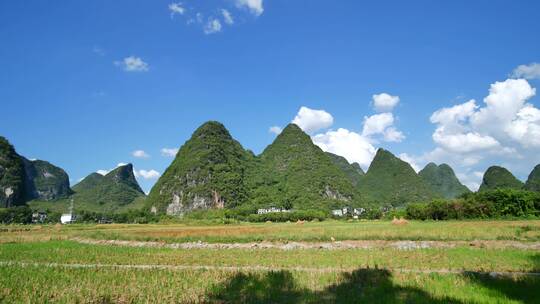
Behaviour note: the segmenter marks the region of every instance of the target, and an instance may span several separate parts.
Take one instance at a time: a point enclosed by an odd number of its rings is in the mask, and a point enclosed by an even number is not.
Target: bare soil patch
[[[196,242],[174,243],[143,241],[113,240],[99,240],[80,238],[73,238],[70,240],[85,244],[136,247],[168,248],[177,249],[244,249],[248,250],[261,249],[299,250],[312,249],[329,250],[362,249],[393,248],[400,250],[411,250],[433,248],[448,248],[463,247],[489,249],[510,249],[533,250],[540,251],[540,242],[527,242],[496,240],[458,241],[397,241],[375,240],[358,240],[327,242],[261,242],[239,243],[218,243]]]

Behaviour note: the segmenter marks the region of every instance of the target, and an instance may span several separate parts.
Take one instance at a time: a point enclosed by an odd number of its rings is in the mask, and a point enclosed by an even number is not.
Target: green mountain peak
[[[442,164],[438,166],[433,163],[429,163],[419,172],[419,176],[423,179],[426,184],[429,185],[432,192],[443,198],[453,198],[457,197],[462,194],[470,192],[470,190],[461,183],[456,176],[452,168],[447,164]]]
[[[360,195],[347,175],[340,167],[335,164],[331,157],[314,144],[309,136],[294,124],[289,124],[263,152],[257,160],[254,167],[250,170],[249,180],[250,196],[254,205],[264,208],[273,206],[300,209],[318,209],[327,210],[331,208],[346,205],[351,206],[361,204]]]
[[[431,200],[435,195],[424,181],[414,170],[408,163],[400,159],[385,149],[379,148],[367,172],[361,181],[360,186],[361,193],[367,196],[369,200],[382,204],[401,205],[412,202]]]
[[[231,207],[244,202],[247,198],[247,191],[244,184],[244,177],[247,165],[254,156],[242,148],[239,142],[233,139],[229,132],[221,123],[214,121],[209,121],[199,127],[180,149],[174,160],[151,190],[148,200],[148,206],[153,210],[174,215],[179,215],[194,209],[222,208],[226,206]]]
[[[531,191],[540,191],[540,164],[536,165],[529,175],[527,181],[525,185],[525,189]]]
[[[490,166],[484,174],[482,183],[478,191],[492,190],[505,188],[516,189],[522,189],[524,184],[520,181],[509,171],[506,168],[498,166]]]
[[[110,179],[118,184],[120,183],[125,185],[130,188],[142,194],[144,194],[143,190],[140,187],[135,177],[133,170],[133,165],[130,163],[125,165],[119,166],[104,176],[105,179]]]

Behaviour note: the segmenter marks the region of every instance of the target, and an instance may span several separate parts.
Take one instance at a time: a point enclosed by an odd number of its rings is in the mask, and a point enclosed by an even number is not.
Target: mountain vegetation
[[[22,158],[17,154],[13,146],[8,141],[6,138],[0,136],[0,207],[10,207],[25,204],[25,181],[26,177]]]
[[[429,163],[418,174],[430,188],[433,193],[440,197],[449,199],[451,198],[455,198],[465,193],[471,192],[468,188],[461,183],[456,176],[452,168],[446,164],[437,165],[433,163]]]
[[[27,159],[17,154],[12,145],[4,138],[0,136],[0,204],[4,207],[22,206],[20,210],[4,213],[10,218],[28,217],[27,204],[34,210],[43,210],[59,214],[68,211],[72,205],[74,211],[88,221],[105,217],[124,222],[156,221],[161,214],[182,215],[188,212],[201,218],[209,208],[218,217],[256,221],[285,221],[298,218],[320,219],[332,209],[347,207],[365,207],[367,218],[380,218],[384,207],[407,207],[408,217],[422,219],[441,219],[471,217],[537,216],[538,200],[533,191],[540,191],[540,165],[536,166],[524,185],[507,170],[497,166],[490,167],[485,173],[479,192],[474,194],[459,181],[451,167],[446,164],[429,164],[417,174],[409,164],[383,149],[379,149],[366,174],[357,163],[350,164],[345,158],[322,150],[296,124],[289,124],[259,156],[241,146],[220,122],[210,121],[200,126],[180,149],[174,160],[146,197],[136,180],[131,164],[120,166],[105,175],[91,173],[71,189],[66,171],[45,161]],[[254,214],[257,210],[274,207],[293,211],[281,214]],[[405,212],[404,208],[399,208],[392,212]]]
[[[528,191],[505,188],[506,189],[486,190],[475,193],[467,193],[458,199],[448,200],[436,199],[428,203],[417,203],[409,204],[406,208],[406,217],[410,219],[425,220],[439,220],[489,218],[534,218],[540,216],[540,193]]]
[[[524,189],[528,190],[529,191],[533,191],[540,192],[540,164],[535,166],[535,167],[529,175],[524,187]]]
[[[233,139],[228,131],[220,122],[210,121],[205,123],[196,130],[191,137],[180,149],[174,160],[157,182],[152,189],[148,198],[148,206],[152,211],[174,215],[178,215],[194,209],[223,208],[232,208],[245,202],[248,198],[248,191],[245,184],[245,177],[249,164],[254,156],[242,148],[239,142]]]
[[[64,198],[73,193],[70,187],[69,178],[66,172],[62,169],[46,161],[38,160],[27,160],[26,158],[22,157],[25,169],[26,180],[25,183],[26,193],[25,198],[27,201],[37,199],[46,201],[55,200],[60,198]]]
[[[411,202],[426,201],[437,196],[408,163],[396,157],[389,151],[379,148],[367,172],[360,182],[359,188],[361,193],[366,196],[368,200],[375,202],[379,205],[384,205],[401,206]]]
[[[489,190],[504,189],[522,189],[524,185],[510,172],[506,169],[502,167],[498,166],[491,166],[485,171],[483,178],[482,183],[479,189],[480,192]]]
[[[0,137],[0,204],[4,207],[10,207],[19,205],[23,205],[28,201],[36,199],[47,201],[66,197],[72,193],[69,182],[69,178],[64,170],[45,161],[39,160],[33,160],[31,161],[16,153],[15,149],[4,137]]]
[[[92,173],[78,185],[74,187],[75,194],[74,198],[82,201],[93,202],[100,204],[111,203],[116,203],[119,205],[124,205],[132,202],[137,198],[144,195],[144,193],[137,182],[133,173],[133,167],[131,163],[126,165],[120,166],[105,175],[106,176],[97,177],[98,173]]]
[[[39,199],[29,202],[32,209],[41,210],[46,210],[63,213],[68,211],[73,204],[73,210],[79,214],[83,211],[90,212],[107,212],[109,213],[129,210],[136,206],[140,208],[143,206],[145,195],[137,182],[133,173],[133,168],[132,164],[127,164],[116,168],[104,176],[97,173],[93,173],[89,175],[73,187],[73,194],[62,199],[48,202]]]
[[[351,182],[355,187],[358,186],[361,180],[365,173],[362,169],[358,163],[354,163],[350,164],[344,157],[328,152],[326,153],[330,158],[334,164],[340,168],[347,176]]]
[[[248,182],[250,193],[250,204],[261,208],[276,207],[300,209],[306,210],[311,209],[326,210],[341,206],[356,206],[361,204],[360,195],[345,172],[335,165],[331,157],[325,153],[317,146],[313,144],[310,137],[294,124],[289,124],[276,138],[273,143],[266,148],[250,167]]]

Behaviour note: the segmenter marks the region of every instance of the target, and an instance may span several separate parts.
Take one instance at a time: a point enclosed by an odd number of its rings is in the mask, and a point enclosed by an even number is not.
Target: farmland
[[[284,303],[356,303],[360,302],[461,303],[535,303],[539,297],[540,277],[532,274],[540,271],[540,221],[485,221],[411,222],[405,225],[394,225],[388,221],[341,222],[327,221],[310,223],[282,223],[219,225],[197,222],[178,224],[134,225],[5,226],[0,231],[0,299],[4,302],[90,302],[94,303],[185,302],[235,303],[240,302]]]

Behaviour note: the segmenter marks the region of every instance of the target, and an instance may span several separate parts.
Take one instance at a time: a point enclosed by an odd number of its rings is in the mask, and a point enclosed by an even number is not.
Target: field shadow
[[[239,273],[221,285],[215,287],[214,291],[208,295],[210,303],[462,303],[450,298],[435,298],[419,288],[398,286],[392,282],[390,272],[386,270],[374,269],[359,269],[349,273],[343,273],[341,283],[332,285],[321,291],[313,291],[299,286],[290,271],[279,271],[263,273]]]
[[[520,276],[512,277],[506,276],[472,273],[464,273],[463,275],[471,282],[489,290],[491,294],[503,296],[509,299],[521,302],[522,303],[539,303],[540,295],[540,276]],[[540,255],[534,255],[532,258],[534,266],[531,273],[540,273]]]

